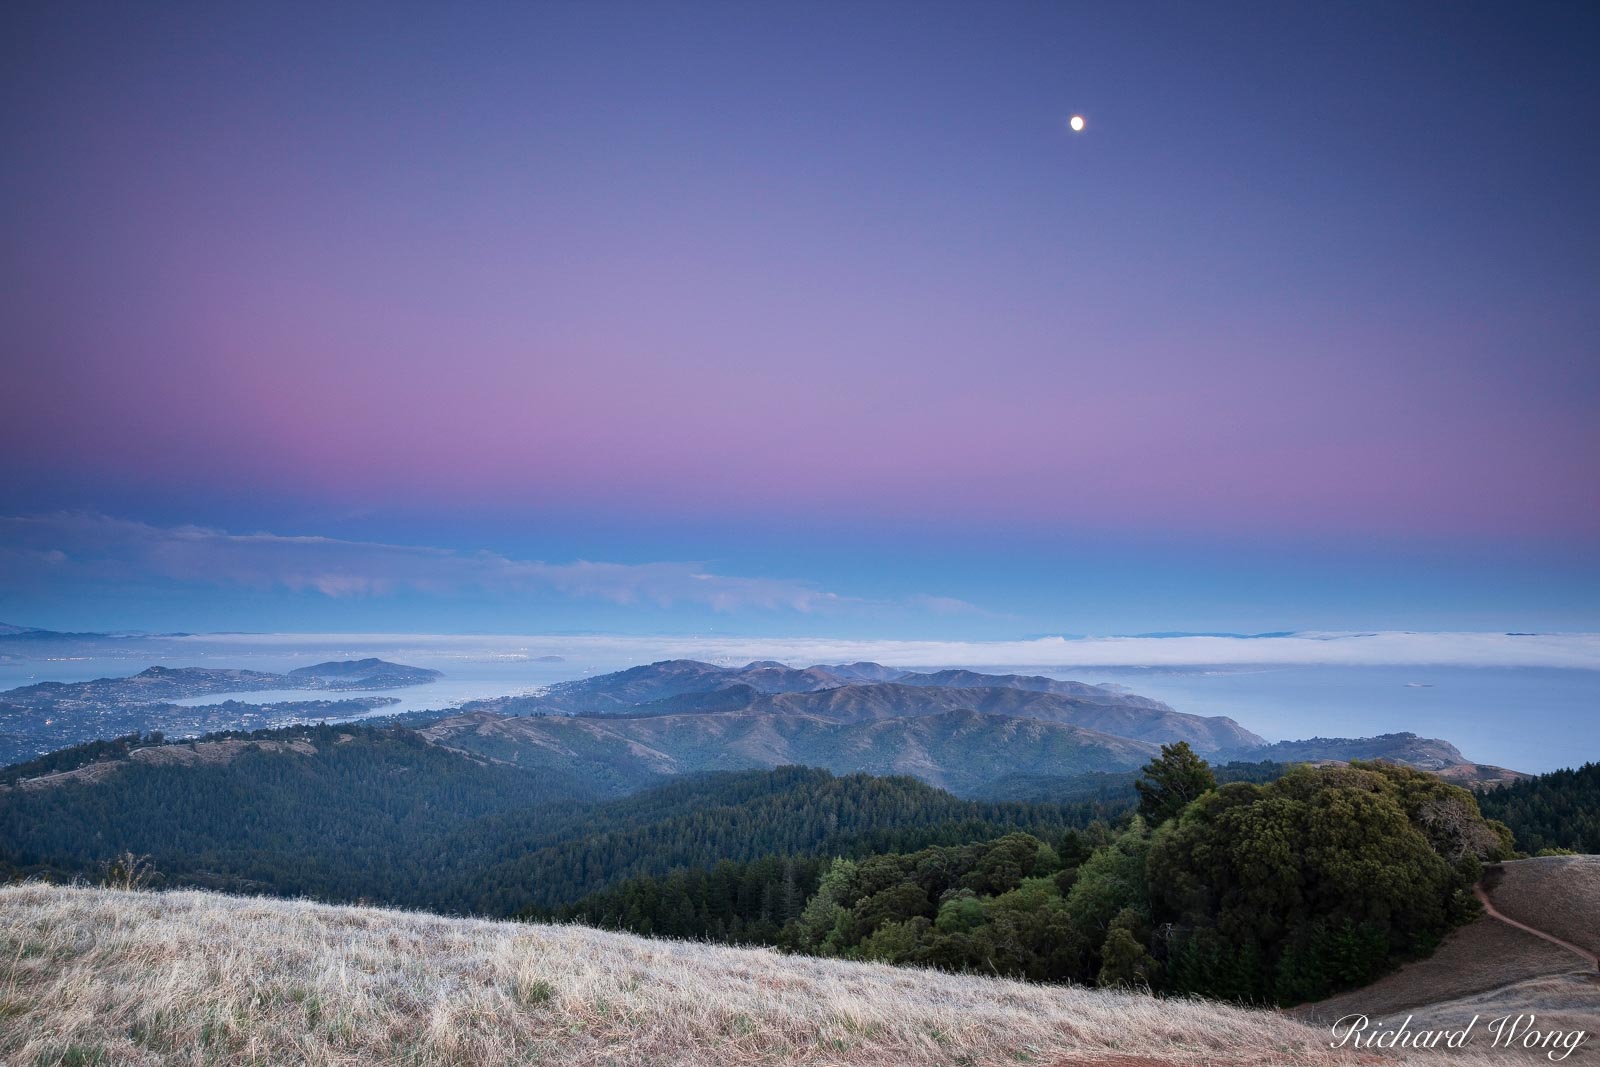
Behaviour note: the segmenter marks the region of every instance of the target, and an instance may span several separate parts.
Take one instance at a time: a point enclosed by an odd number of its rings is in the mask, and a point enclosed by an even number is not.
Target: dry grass
[[[1459,1027],[1463,1021],[1477,1015],[1485,1021],[1511,1015],[1535,1015],[1540,1030],[1584,1031],[1591,1035],[1600,1030],[1600,976],[1583,971],[1527,979],[1476,995],[1423,1006],[1407,1013],[1414,1015],[1414,1028]],[[1593,1036],[1563,1062],[1571,1067],[1590,1067],[1600,1061],[1600,1051]],[[1508,1056],[1508,1062],[1547,1062],[1536,1052],[1518,1061]]]
[[[1297,1016],[1327,1022],[1356,1012],[1387,1017],[1434,1004],[1483,994],[1517,982],[1580,970],[1583,961],[1556,945],[1487,917],[1451,933],[1433,956],[1407,965],[1365,987],[1293,1010]]]
[[[358,1064],[455,1065],[538,1063],[572,1065],[990,1065],[1256,1067],[1389,1062],[1377,1055],[1329,1051],[1327,1032],[1276,1014],[1210,1004],[783,956],[771,952],[646,939],[573,927],[523,925],[190,892],[160,894],[26,885],[0,888],[0,1062],[10,1067],[52,1064]]]
[[[1539,929],[1594,953],[1600,953],[1600,855],[1537,858],[1506,863],[1488,871],[1484,886],[1495,907],[1508,917]]]
[[[1407,965],[1369,986],[1293,1010],[1297,1017],[1324,1024],[1353,1013],[1392,1019],[1413,1015],[1415,1029],[1457,1026],[1477,1014],[1487,1021],[1509,1015],[1536,1014],[1539,1029],[1600,1033],[1600,976],[1573,952],[1486,915],[1452,934],[1430,958]],[[1535,858],[1505,863],[1490,871],[1484,884],[1493,906],[1507,916],[1591,951],[1600,937],[1600,856]],[[1600,1049],[1593,1037],[1563,1062],[1588,1064],[1600,1061]],[[1512,1053],[1505,1053],[1508,1062],[1518,1062]]]

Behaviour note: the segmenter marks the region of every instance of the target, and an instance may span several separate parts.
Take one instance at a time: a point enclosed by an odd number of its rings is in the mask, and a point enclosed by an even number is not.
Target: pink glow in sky
[[[510,10],[373,21],[348,13],[84,12],[52,4],[12,15],[18,52],[5,79],[1,312],[7,326],[2,460],[17,510],[94,504],[103,486],[141,486],[194,504],[237,491],[315,503],[511,512],[594,508],[639,515],[857,515],[953,522],[980,513],[1043,527],[1540,538],[1572,544],[1600,537],[1595,156],[1596,102],[1560,12],[1518,22],[1514,48],[1490,15],[1462,15],[1436,48],[1438,27],[1386,28],[1281,9],[1244,39],[1180,6],[1156,20],[1029,13],[1003,25],[977,7],[914,19],[837,8],[806,19],[772,14]],[[1061,136],[1071,110],[1092,116],[1084,135]]]

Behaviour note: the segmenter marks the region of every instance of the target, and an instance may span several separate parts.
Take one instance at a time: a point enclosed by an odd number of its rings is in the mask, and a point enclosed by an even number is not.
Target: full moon
[[[1085,119],[1080,115],[1072,115],[1069,121],[1069,125],[1074,132],[1081,132],[1085,127]]]

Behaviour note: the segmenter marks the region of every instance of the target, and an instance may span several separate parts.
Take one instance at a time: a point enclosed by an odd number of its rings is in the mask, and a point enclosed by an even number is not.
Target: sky
[[[24,3],[0,15],[0,621],[65,629],[736,633],[947,639],[1192,630],[1600,630],[1600,81],[1593,73],[1600,9],[1580,4],[164,4]]]

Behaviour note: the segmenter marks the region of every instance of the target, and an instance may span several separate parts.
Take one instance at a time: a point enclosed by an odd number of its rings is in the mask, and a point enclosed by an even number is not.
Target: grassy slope
[[[1295,1009],[1295,1014],[1331,1022],[1349,1013],[1364,1013],[1375,1017],[1397,1015],[1431,1004],[1492,992],[1505,986],[1538,977],[1574,971],[1582,963],[1560,947],[1485,917],[1449,935],[1439,949],[1426,959],[1412,963],[1366,987],[1341,994],[1321,1002]]]
[[[573,927],[535,926],[192,892],[153,894],[34,885],[0,889],[0,1064],[496,1064],[735,1065],[1043,1064],[1107,1067],[1296,1065],[1392,1062],[1383,1057],[1328,1051],[1326,1033],[1279,1015],[1206,1003],[1046,986],[632,937]]]
[[[1489,872],[1484,885],[1496,908],[1509,917],[1544,931],[1594,953],[1600,953],[1600,856],[1559,856],[1537,858],[1505,864]]]
[[[1459,1026],[1478,1013],[1486,1020],[1528,1012],[1537,1014],[1541,1029],[1581,1029],[1600,1034],[1600,978],[1576,954],[1486,916],[1448,936],[1433,956],[1406,966],[1372,985],[1294,1010],[1296,1016],[1325,1023],[1356,1012],[1389,1019],[1415,1014],[1414,1027]],[[1484,883],[1496,908],[1508,916],[1587,948],[1600,939],[1600,855],[1519,860],[1491,869]],[[1600,1063],[1600,1049],[1594,1037],[1564,1063]]]

